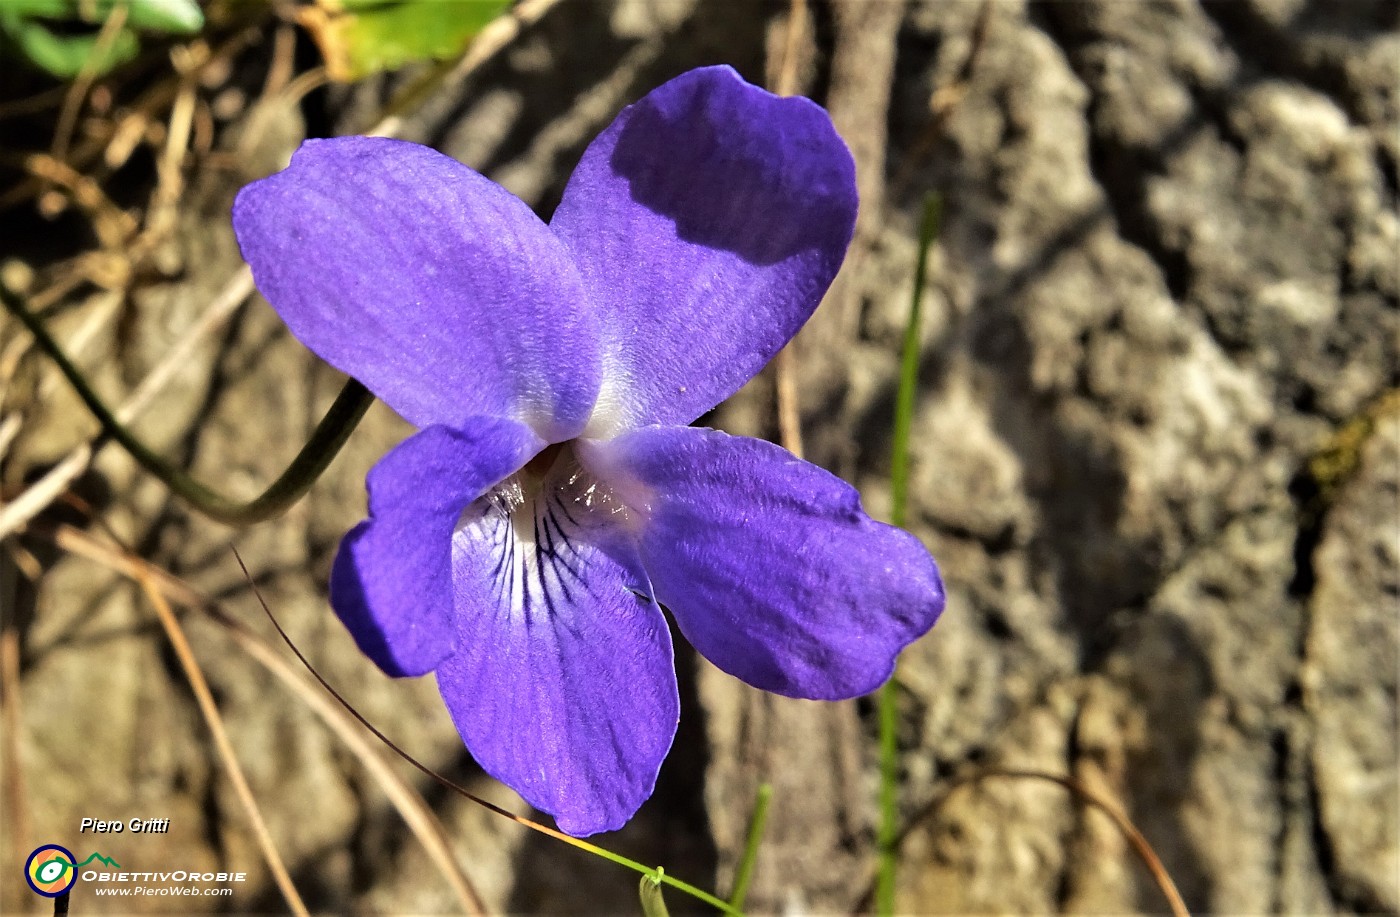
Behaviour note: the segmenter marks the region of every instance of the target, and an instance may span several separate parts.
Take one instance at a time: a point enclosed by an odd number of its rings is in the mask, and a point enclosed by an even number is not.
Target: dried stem
[[[212,736],[217,751],[247,817],[265,861],[288,907],[300,917],[310,916],[279,854],[238,761],[207,683],[180,624],[160,590],[142,567],[134,567],[132,573],[155,610],[174,650]]]
[[[777,353],[772,363],[773,369],[777,420],[780,444],[801,459],[804,454],[800,398],[796,382],[798,367],[794,344],[790,342]],[[810,14],[806,0],[790,0],[789,10],[780,64],[776,68],[776,78],[770,77],[774,92],[782,97],[798,93],[799,66],[802,38],[807,31]]]
[[[84,62],[64,98],[51,148],[51,156],[60,163],[65,161],[79,111],[91,88],[97,73],[97,68],[116,40],[127,19],[128,10],[125,4],[115,4],[104,21],[94,42],[92,50]]]
[[[801,423],[801,408],[796,382],[797,362],[793,344],[789,343],[775,356],[774,363],[776,404],[780,443],[797,458],[804,458],[804,446]]]
[[[1122,833],[1161,891],[1173,917],[1190,917],[1189,911],[1176,886],[1148,840],[1114,801],[1093,791],[1072,777],[1031,770],[989,768],[952,780],[940,794],[920,809],[900,831],[895,839],[895,846],[901,846],[915,829],[941,809],[958,789],[989,779],[1025,779],[1046,781],[1062,787],[1083,801],[1105,813]],[[874,894],[875,881],[873,879],[857,907],[862,909]]]
[[[474,794],[420,762],[391,740],[344,699],[314,667],[280,626],[235,547],[234,554],[251,590],[271,623],[288,647],[317,682],[357,721],[392,751],[427,777],[446,789],[498,815],[537,832],[666,884],[735,917],[742,917],[742,911],[710,893],[602,847],[574,837],[513,813]]]
[[[523,30],[549,12],[560,0],[523,0],[510,13],[491,23],[450,67],[437,69],[412,92],[397,98],[365,133],[381,136],[394,136],[402,129],[408,112],[420,105],[433,89],[449,79],[463,79],[510,44]],[[113,414],[119,425],[128,425],[170,381],[179,370],[184,368],[195,345],[220,327],[254,290],[251,271],[245,264],[230,279],[207,310]],[[79,444],[15,500],[0,506],[0,537],[19,529],[51,503],[89,467],[99,442]],[[254,30],[247,30],[227,43],[198,69],[197,73],[234,53],[250,40]],[[176,92],[167,88],[138,104],[137,108],[152,108],[167,102]],[[283,92],[303,92],[315,85],[320,76],[303,84],[299,79],[284,87]],[[26,193],[21,186],[0,197],[0,209],[13,202],[12,197]],[[99,151],[96,147],[75,157],[80,160]]]
[[[391,769],[384,753],[367,741],[353,719],[283,660],[271,644],[226,613],[184,580],[126,550],[106,544],[83,530],[60,524],[51,531],[53,544],[66,552],[83,557],[135,580],[139,572],[171,602],[205,611],[215,623],[224,628],[239,647],[280,681],[324,722],[365,766],[403,817],[458,898],[465,914],[477,915],[487,913],[481,897],[457,863],[440,821],[411,785]],[[86,506],[78,506],[100,524]]]
[[[0,556],[0,606],[6,610],[0,621],[0,722],[3,726],[4,738],[2,750],[5,785],[5,800],[7,826],[15,846],[22,850],[28,846],[30,835],[21,749],[22,717],[20,682],[20,654],[19,631],[15,618],[17,583],[17,569],[4,556]]]

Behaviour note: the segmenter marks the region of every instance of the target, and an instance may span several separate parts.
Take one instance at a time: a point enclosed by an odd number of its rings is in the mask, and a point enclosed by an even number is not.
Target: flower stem
[[[600,846],[536,825],[536,829],[567,843],[579,849],[639,873],[644,877],[644,881],[669,886],[714,907],[725,914],[743,917],[743,912],[715,896],[683,881],[674,878],[660,869],[651,869],[638,862]]]
[[[235,547],[233,553],[251,590],[273,627],[290,650],[311,675],[351,716],[395,754],[439,785],[502,817],[585,852],[637,872],[648,882],[667,885],[713,907],[730,917],[744,917],[743,911],[714,895],[665,873],[661,866],[653,869],[620,854],[515,814],[474,794],[420,762],[394,742],[344,698],[311,663],[279,623]]]
[[[125,428],[97,396],[36,316],[29,312],[18,298],[0,286],[0,301],[34,336],[38,344],[53,360],[101,425],[104,436],[115,440],[145,469],[201,513],[218,521],[239,526],[247,525],[276,516],[301,497],[333,460],[375,398],[356,379],[349,380],[306,444],[279,478],[260,495],[249,502],[234,501],[212,490],[158,456]]]
[[[899,383],[896,398],[891,479],[891,521],[895,526],[904,527],[906,523],[909,469],[909,443],[918,383],[922,302],[931,245],[938,233],[941,217],[941,197],[934,192],[925,197],[920,232],[919,248],[908,322],[905,330]],[[898,756],[897,737],[898,715],[898,669],[881,688],[878,697],[879,754],[880,761],[878,861],[875,902],[877,915],[891,915],[894,911],[895,880],[898,831]]]

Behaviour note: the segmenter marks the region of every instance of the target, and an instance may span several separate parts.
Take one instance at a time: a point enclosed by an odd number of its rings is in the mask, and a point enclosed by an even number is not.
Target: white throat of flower
[[[454,548],[487,543],[491,555],[499,559],[492,577],[514,620],[532,620],[538,615],[570,615],[577,604],[574,592],[588,589],[583,567],[594,553],[610,541],[631,538],[635,514],[617,494],[584,467],[569,442],[548,447],[527,465],[467,507],[454,529]]]

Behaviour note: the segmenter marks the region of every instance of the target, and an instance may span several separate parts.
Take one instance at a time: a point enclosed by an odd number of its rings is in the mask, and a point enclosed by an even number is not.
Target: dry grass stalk
[[[1049,782],[1060,786],[1085,803],[1106,814],[1123,835],[1162,893],[1173,917],[1190,917],[1189,911],[1174,882],[1149,842],[1116,801],[1092,790],[1074,777],[1033,770],[986,768],[950,781],[941,793],[921,808],[910,820],[895,838],[896,847],[902,845],[914,830],[938,812],[959,789],[991,779],[1034,780]],[[874,882],[873,877],[859,905],[866,908],[873,896]]]
[[[780,443],[798,458],[802,458],[804,453],[800,400],[796,380],[798,370],[795,346],[791,342],[774,357],[775,397]],[[802,55],[802,40],[809,30],[810,13],[806,0],[791,0],[782,57],[773,89],[779,95],[788,96],[798,93],[799,60]]]
[[[480,915],[487,913],[481,897],[456,860],[443,825],[419,793],[390,766],[386,754],[370,743],[356,721],[315,685],[296,672],[266,640],[223,612],[221,608],[179,577],[124,550],[113,547],[76,528],[60,524],[52,530],[54,544],[72,555],[81,556],[136,581],[140,575],[172,603],[204,610],[246,654],[274,676],[323,721],[351,751],[380,786],[405,821],[456,896],[465,914]]]
[[[179,622],[154,580],[145,571],[144,566],[134,566],[132,573],[157,614],[181,666],[212,736],[216,749],[247,818],[263,857],[288,907],[299,917],[310,917],[278,852],[238,760],[202,671]]]

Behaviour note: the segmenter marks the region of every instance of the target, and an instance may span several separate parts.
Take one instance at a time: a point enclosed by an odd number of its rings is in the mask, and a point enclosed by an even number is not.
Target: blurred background
[[[939,559],[950,593],[943,621],[905,654],[900,675],[900,913],[1165,912],[1162,895],[1113,820],[1062,785],[1005,771],[1057,774],[1122,806],[1198,913],[1396,913],[1400,908],[1396,714],[1400,585],[1400,220],[1400,8],[1387,0],[906,0],[526,0],[153,3],[0,0],[0,280],[37,312],[110,405],[141,401],[125,415],[154,449],[225,493],[250,498],[285,468],[343,383],[292,339],[243,274],[228,215],[239,187],[283,167],[301,139],[380,129],[437,147],[498,181],[548,217],[584,147],[628,102],[692,66],[729,62],[750,80],[823,103],[856,156],[863,207],[847,265],[780,373],[766,372],[704,422],[785,442],[858,486],[871,513],[887,518],[894,395],[926,194],[941,194],[943,217],[925,292],[909,525]],[[24,857],[41,842],[97,850],[129,867],[246,871],[233,897],[111,903],[77,886],[73,912],[287,911],[170,635],[183,633],[290,880],[313,913],[639,913],[636,875],[517,826],[432,784],[347,725],[269,627],[229,547],[232,541],[288,634],[346,699],[414,756],[494,802],[530,814],[470,761],[428,679],[390,681],[361,656],[328,609],[325,583],[339,537],[364,514],[364,472],[411,428],[378,404],[313,491],[278,520],[237,531],[199,517],[111,445],[27,332],[0,318],[0,790],[0,911],[48,910],[22,881]],[[869,907],[877,785],[874,704],[801,702],[759,694],[677,646],[683,721],[652,801],[605,845],[723,895],[731,885],[758,783],[775,791],[748,905],[757,913],[847,913]],[[162,835],[79,835],[81,818],[169,818]],[[700,905],[668,892],[673,913]],[[164,624],[150,591],[174,606]]]

